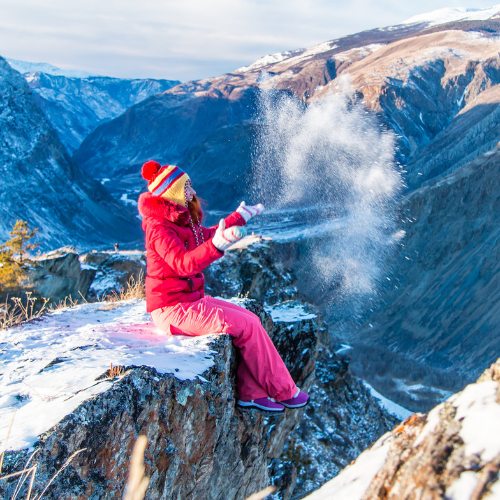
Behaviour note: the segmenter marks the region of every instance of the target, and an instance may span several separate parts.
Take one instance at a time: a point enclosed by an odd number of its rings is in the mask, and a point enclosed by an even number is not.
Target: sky
[[[43,0],[0,0],[0,56],[32,62],[47,62],[63,69],[74,69],[102,75],[126,78],[162,78],[186,81],[216,76],[250,64],[262,56],[282,51],[310,47],[322,42],[364,30],[398,24],[415,15],[449,7],[484,8],[491,7],[497,1],[468,0],[466,4],[457,3],[458,0],[421,0],[417,2],[406,0],[353,0],[349,2],[342,0]]]

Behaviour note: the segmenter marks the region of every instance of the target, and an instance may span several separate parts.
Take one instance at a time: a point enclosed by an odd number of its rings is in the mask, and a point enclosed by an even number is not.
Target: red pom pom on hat
[[[155,161],[149,161],[143,164],[141,171],[141,174],[144,179],[148,181],[152,181],[156,175],[161,169],[162,168],[160,164],[161,163],[159,163]]]

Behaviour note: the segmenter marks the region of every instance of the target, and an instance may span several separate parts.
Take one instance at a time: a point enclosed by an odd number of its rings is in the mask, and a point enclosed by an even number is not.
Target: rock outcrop
[[[82,269],[80,262],[78,253],[72,248],[63,248],[50,252],[33,261],[29,268],[28,275],[29,284],[37,296],[47,298],[56,303],[63,301],[67,298],[74,300],[78,300],[87,297],[89,289],[96,275],[96,271],[92,269]]]
[[[128,251],[100,252],[94,251],[80,256],[80,261],[83,268],[88,268],[95,271],[95,275],[86,298],[90,300],[100,299],[108,295],[118,294],[122,291],[126,290],[130,285],[134,285],[143,282],[147,272],[146,267],[146,259],[145,252],[137,251]]]
[[[268,417],[253,411],[242,412],[235,407],[234,378],[236,360],[230,337],[222,334],[214,343],[214,365],[197,380],[182,381],[169,374],[160,374],[154,368],[128,366],[124,375],[107,391],[86,401],[36,442],[38,471],[35,488],[38,492],[73,453],[84,448],[59,475],[43,497],[51,499],[122,498],[127,476],[131,449],[137,436],[144,433],[149,442],[146,452],[146,473],[151,479],[146,498],[241,499],[267,486],[270,481],[270,461],[279,457],[285,440],[300,421],[304,410],[291,410],[282,415]],[[318,342],[317,331],[314,320],[289,323],[286,328],[274,327],[271,319],[257,303],[250,302],[246,305],[259,315],[276,343],[279,351],[299,385],[307,390],[313,381]],[[23,467],[26,452],[7,453],[4,473]],[[2,494],[9,496],[16,483],[1,482]],[[294,489],[291,477],[284,476],[283,489]]]
[[[142,286],[146,272],[146,258],[144,252],[136,251],[92,252],[85,254],[79,255],[73,247],[64,247],[33,258],[27,268],[27,287],[34,292],[35,296],[46,298],[53,302],[58,303],[67,298],[77,302],[83,299],[90,301],[100,300],[108,296],[117,296],[131,286]]]
[[[477,381],[435,408],[428,415],[414,414],[391,432],[385,435],[333,480],[307,498],[313,500],[334,498],[338,500],[407,500],[420,498],[437,499],[461,499],[466,500],[495,499],[500,497],[500,436],[498,429],[500,422],[500,359]]]
[[[236,296],[247,297],[268,304],[275,304],[285,301],[299,298],[299,293],[297,287],[297,280],[293,272],[278,260],[275,242],[269,238],[261,239],[257,236],[253,236],[230,248],[225,254],[224,258],[213,263],[204,271],[207,291],[212,295],[228,298]]]

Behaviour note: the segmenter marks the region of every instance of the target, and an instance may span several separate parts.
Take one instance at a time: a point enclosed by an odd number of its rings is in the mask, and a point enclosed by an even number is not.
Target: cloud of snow
[[[291,214],[296,214],[313,227],[319,223],[331,230],[304,243],[307,247],[301,264],[308,266],[309,278],[318,284],[318,292],[335,290],[335,297],[350,300],[376,291],[379,281],[383,277],[384,261],[395,240],[389,236],[395,231],[393,212],[388,208],[402,187],[401,175],[393,160],[395,144],[394,135],[383,128],[375,115],[367,111],[351,92],[348,81],[340,81],[339,87],[324,98],[305,105],[290,93],[269,89],[261,92],[258,120],[262,126],[256,149],[254,175],[254,196],[270,208]],[[310,237],[318,232],[311,231]]]

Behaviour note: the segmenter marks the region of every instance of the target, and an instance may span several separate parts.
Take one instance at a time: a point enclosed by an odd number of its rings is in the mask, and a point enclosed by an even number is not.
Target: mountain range
[[[500,31],[500,6],[483,10],[446,10],[414,18],[400,25],[374,29],[323,43],[308,49],[297,49],[267,56],[249,65],[218,77],[178,84],[169,81],[134,84],[95,77],[76,78],[43,73],[25,74],[32,91],[21,80],[21,76],[4,64],[1,76],[4,88],[1,118],[11,127],[2,129],[4,142],[12,149],[3,151],[5,170],[13,174],[2,190],[2,230],[17,215],[45,228],[42,235],[47,244],[55,244],[60,234],[83,241],[76,233],[70,207],[82,200],[104,212],[94,215],[104,226],[116,217],[129,225],[102,232],[102,241],[121,241],[124,235],[140,235],[139,224],[127,207],[146,186],[138,172],[143,162],[150,159],[179,165],[189,173],[199,193],[213,209],[230,209],[249,193],[256,154],[256,138],[267,132],[259,114],[260,95],[266,90],[289,96],[307,108],[347,85],[351,94],[376,116],[384,129],[395,133],[397,160],[405,174],[405,191],[394,203],[399,215],[402,236],[389,273],[392,280],[380,285],[373,307],[354,328],[341,334],[351,341],[394,351],[457,379],[462,386],[498,357],[500,342],[496,333],[500,325],[498,286],[498,257],[499,155],[496,149],[499,137]],[[14,177],[31,186],[20,207]],[[42,156],[30,154],[34,144],[43,144],[51,150]],[[321,295],[312,290],[309,299],[324,307]],[[88,218],[83,223],[85,240],[93,227]],[[132,87],[137,94],[128,102],[124,97]],[[88,101],[92,92],[102,93],[99,99]],[[76,198],[73,204],[67,200],[68,191]],[[76,148],[71,159],[67,151]],[[25,168],[28,156],[32,167]],[[76,89],[85,89],[82,97]],[[64,177],[64,187],[57,184]]]
[[[134,213],[115,200],[101,184],[81,171],[62,144],[57,134],[36,102],[25,79],[0,57],[0,139],[2,146],[0,153],[0,163],[2,171],[2,183],[0,189],[0,239],[5,240],[17,219],[27,220],[32,228],[40,227],[40,239],[46,248],[68,244],[81,246],[109,244],[110,239],[127,242],[138,241],[141,235],[134,220]]]

